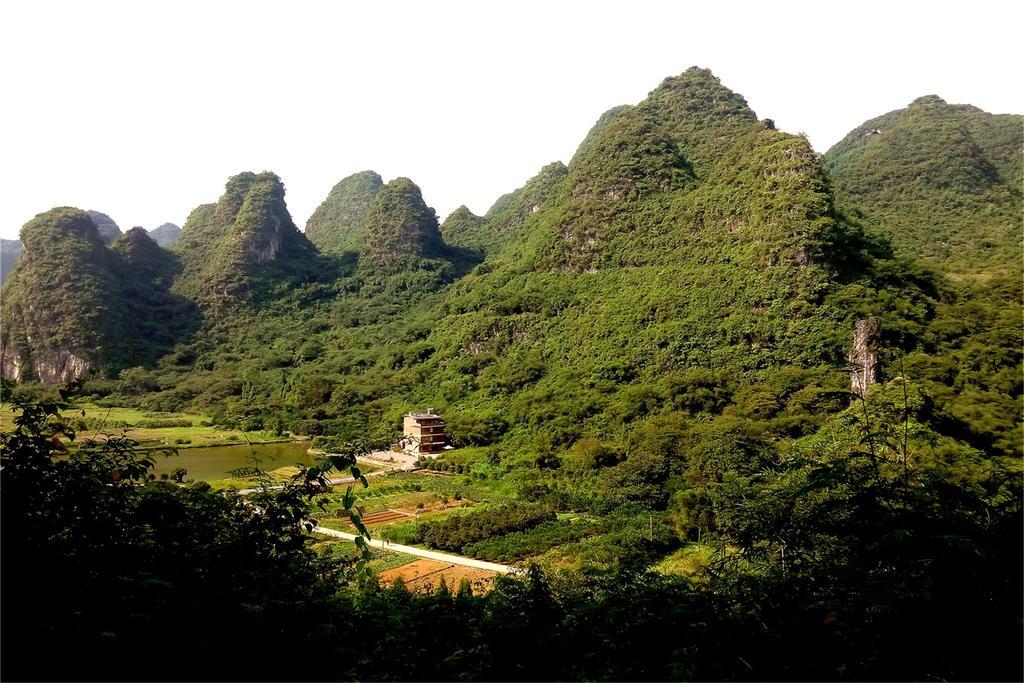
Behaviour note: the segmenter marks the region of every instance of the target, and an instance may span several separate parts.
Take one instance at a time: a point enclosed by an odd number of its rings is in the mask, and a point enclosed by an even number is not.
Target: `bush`
[[[195,425],[191,419],[148,419],[139,421],[135,426],[141,428],[157,429],[166,428],[170,428],[191,427]]]
[[[478,509],[468,514],[453,516],[440,521],[421,524],[419,528],[420,541],[436,549],[462,552],[463,547],[472,543],[507,533],[528,529],[556,518],[554,511],[550,506],[503,505],[495,507]]]

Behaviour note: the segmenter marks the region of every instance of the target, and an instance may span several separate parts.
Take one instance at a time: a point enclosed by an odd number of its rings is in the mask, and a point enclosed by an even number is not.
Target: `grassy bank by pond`
[[[120,436],[124,434],[137,441],[144,447],[157,447],[170,446],[185,448],[254,443],[271,443],[297,440],[298,436],[290,433],[278,434],[268,431],[245,432],[213,424],[209,416],[193,413],[171,412],[155,412],[126,407],[108,407],[91,404],[83,404],[63,413],[78,433],[78,439],[92,438],[103,439],[110,435]],[[5,406],[0,412],[0,431],[10,431],[13,427],[13,415]]]

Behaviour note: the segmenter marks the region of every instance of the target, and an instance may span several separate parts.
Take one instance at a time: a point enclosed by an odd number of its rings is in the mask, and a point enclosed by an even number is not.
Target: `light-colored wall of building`
[[[404,415],[403,420],[403,437],[406,442],[406,450],[419,453],[432,452],[438,452],[446,441],[444,421],[438,416],[422,416]]]

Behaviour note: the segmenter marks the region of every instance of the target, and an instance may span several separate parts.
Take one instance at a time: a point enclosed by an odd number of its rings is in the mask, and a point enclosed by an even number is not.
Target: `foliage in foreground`
[[[148,481],[151,462],[123,439],[65,449],[70,434],[58,416],[63,403],[18,401],[16,430],[3,435],[0,477],[3,511],[3,677],[10,679],[221,679],[458,680],[919,679],[1019,679],[1021,656],[1020,592],[1021,506],[1019,478],[988,466],[968,478],[919,438],[928,432],[911,414],[916,399],[909,391],[902,402],[886,398],[845,414],[826,443],[807,442],[773,481],[718,481],[721,499],[736,496],[717,523],[732,552],[719,555],[703,584],[641,573],[544,575],[532,568],[525,579],[502,579],[487,596],[473,596],[465,586],[457,594],[413,595],[402,587],[346,584],[349,574],[312,552],[304,524],[321,473],[310,471],[280,494],[262,493],[250,503],[197,486]]]

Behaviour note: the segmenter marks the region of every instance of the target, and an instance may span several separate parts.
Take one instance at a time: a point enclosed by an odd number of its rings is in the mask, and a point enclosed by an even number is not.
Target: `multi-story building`
[[[428,454],[441,452],[446,444],[445,422],[431,407],[424,412],[411,412],[403,415],[403,431],[402,448],[408,452],[416,454]]]

